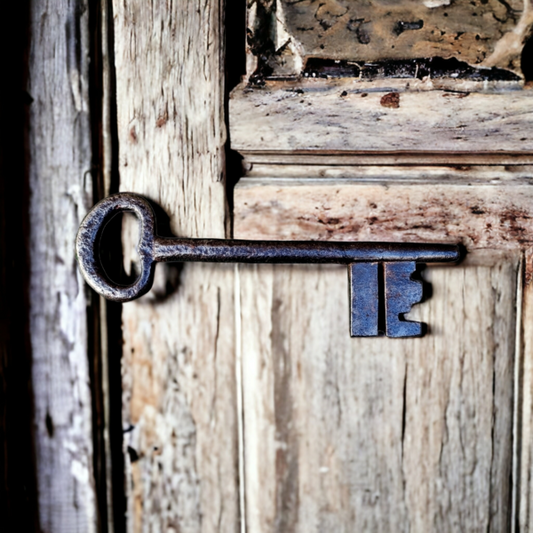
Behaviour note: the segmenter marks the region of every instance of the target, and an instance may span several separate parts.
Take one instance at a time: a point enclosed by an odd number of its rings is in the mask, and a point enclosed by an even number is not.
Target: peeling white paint
[[[77,460],[73,460],[71,464],[71,472],[75,479],[76,479],[81,483],[86,485],[89,481],[89,472],[87,466],[83,464]]]
[[[434,8],[444,6],[450,5],[451,4],[451,0],[424,0],[423,3],[426,7],[430,8]]]

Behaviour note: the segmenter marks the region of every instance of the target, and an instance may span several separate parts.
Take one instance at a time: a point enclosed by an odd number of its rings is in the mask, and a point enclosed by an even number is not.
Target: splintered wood
[[[263,0],[250,7],[248,44],[250,53],[262,57],[272,75],[299,75],[309,62],[318,59],[352,61],[361,71],[372,62],[389,62],[390,68],[395,69],[392,62],[428,58],[455,59],[466,64],[485,67],[498,67],[521,74],[520,56],[524,43],[529,36],[533,22],[533,13],[530,2],[521,0],[474,0],[470,1],[432,0],[403,0],[399,1],[365,0],[355,2],[347,0],[326,0],[319,2],[312,0],[283,0],[276,3]]]

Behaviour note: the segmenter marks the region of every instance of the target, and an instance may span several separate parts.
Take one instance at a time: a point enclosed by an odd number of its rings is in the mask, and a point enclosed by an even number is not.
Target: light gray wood
[[[207,265],[158,266],[153,290],[140,301],[123,306],[123,417],[127,458],[128,526],[130,531],[230,532],[239,529],[238,420],[236,401],[233,268]],[[172,229],[176,235],[223,237],[225,233],[223,62],[222,14],[220,4],[211,0],[201,6],[185,2],[149,4],[141,0],[127,2],[114,1],[115,54],[121,190],[143,194],[157,201],[169,215]],[[132,233],[126,228],[124,239],[128,248],[133,245]],[[127,250],[124,258],[128,269],[133,255]]]
[[[290,185],[290,179],[296,179],[295,186],[317,184],[338,183],[407,185],[411,184],[460,185],[467,187],[473,185],[495,186],[500,185],[526,185],[533,179],[533,158],[527,163],[527,157],[510,158],[502,162],[501,157],[494,154],[482,154],[476,163],[461,164],[461,160],[446,157],[438,162],[433,160],[434,155],[413,154],[417,159],[403,159],[398,157],[388,161],[386,157],[378,155],[367,161],[364,156],[329,157],[325,155],[314,158],[310,156],[289,157],[285,160],[276,164],[270,161],[247,160],[246,178],[237,184],[237,189],[244,187],[253,187],[258,184],[281,183],[284,178]]]
[[[87,319],[88,295],[75,261],[74,240],[81,219],[92,203],[91,157],[88,88],[88,6],[84,0],[72,2],[37,0],[32,3],[28,91],[33,100],[29,108],[29,167],[31,198],[30,213],[30,316],[33,388],[35,397],[35,440],[40,522],[44,532],[80,531],[89,532],[96,531],[97,525],[92,448],[91,394],[89,380],[89,367]]]
[[[430,268],[426,276],[433,286],[434,296],[410,315],[432,324],[431,334],[422,339],[350,339],[348,323],[347,275],[345,268],[316,266],[275,266],[239,267],[242,332],[247,521],[249,532],[290,531],[414,531],[507,531],[510,518],[510,482],[512,442],[512,391],[515,331],[514,316],[518,255],[514,254],[492,266]]]
[[[532,120],[533,108],[533,91],[529,89],[496,93],[470,92],[483,90],[483,87],[469,87],[458,81],[446,88],[456,92],[441,91],[437,81],[430,80],[420,83],[410,80],[384,80],[380,82],[361,83],[353,80],[309,80],[295,83],[269,82],[262,88],[250,88],[243,85],[233,91],[230,100],[230,124],[232,148],[244,154],[259,152],[271,153],[292,151],[341,152],[351,151],[378,152],[463,152],[467,153],[486,152],[500,153],[533,151],[533,138],[524,134]],[[399,108],[385,107],[382,98],[389,92],[399,92]]]

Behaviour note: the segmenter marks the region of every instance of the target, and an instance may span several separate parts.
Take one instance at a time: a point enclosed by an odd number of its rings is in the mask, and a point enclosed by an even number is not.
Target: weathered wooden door
[[[531,313],[531,135],[533,93],[523,84],[532,60],[526,40],[531,30],[531,3],[449,2],[280,1],[249,5],[248,80],[232,93],[230,101],[231,146],[245,157],[245,173],[234,193],[234,237],[252,238],[359,240],[464,243],[469,255],[459,268],[428,268],[424,275],[433,287],[432,296],[410,314],[431,324],[428,336],[416,339],[348,338],[346,269],[338,267],[238,267],[238,336],[242,381],[245,518],[249,531],[525,531],[530,529]]]
[[[292,0],[250,2],[247,23],[240,7],[213,2],[49,2],[38,0],[31,7],[31,44],[28,70],[30,163],[31,333],[38,519],[42,531],[227,532],[378,532],[530,531],[533,398],[532,184],[533,144],[530,132],[533,116],[529,37],[532,21],[530,1],[497,2]],[[172,232],[182,236],[463,243],[469,253],[461,266],[429,267],[423,275],[433,288],[431,297],[409,315],[431,325],[424,339],[349,338],[346,269],[334,266],[159,265],[151,294],[121,307],[101,301],[83,286],[73,256],[74,232],[84,214],[97,198],[117,190],[137,192],[157,201],[167,213]],[[244,56],[244,28],[247,32],[246,75],[236,88],[225,82],[225,73]],[[124,224],[124,262],[127,272],[133,265],[134,227]],[[242,176],[233,191],[236,167],[225,163],[243,156]]]

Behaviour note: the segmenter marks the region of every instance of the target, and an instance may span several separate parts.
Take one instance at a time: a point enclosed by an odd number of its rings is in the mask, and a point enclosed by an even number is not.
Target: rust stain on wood
[[[525,254],[525,260],[524,279],[524,283],[528,286],[532,284],[533,278],[533,247],[526,249]]]
[[[381,97],[380,101],[380,105],[384,107],[391,108],[399,108],[400,106],[400,94],[397,92],[393,92],[385,94]]]
[[[265,238],[339,240],[461,242],[470,250],[486,248],[507,249],[525,249],[533,245],[533,191],[530,185],[503,186],[455,184],[444,185],[404,184],[366,184],[348,180],[291,184],[287,181],[252,179],[235,190],[235,237],[259,239]]]

